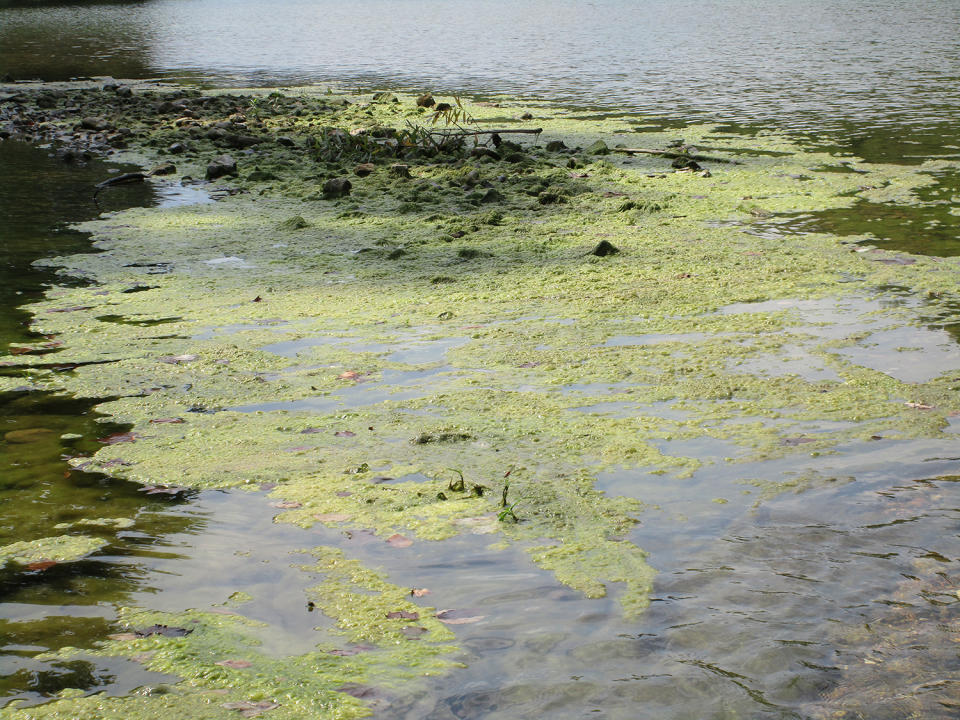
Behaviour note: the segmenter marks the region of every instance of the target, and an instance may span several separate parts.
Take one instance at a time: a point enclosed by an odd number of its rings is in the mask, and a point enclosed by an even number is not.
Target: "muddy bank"
[[[843,160],[857,173],[837,172],[838,160],[774,134],[718,138],[711,125],[648,133],[555,110],[394,96],[352,97],[309,88],[242,94],[102,82],[90,86],[5,86],[0,92],[0,136],[46,142],[64,162],[84,162],[84,153],[111,153],[141,162],[145,173],[128,181],[198,187],[218,202],[120,212],[83,225],[102,252],[49,261],[90,285],[55,289],[33,307],[33,328],[45,342],[12,347],[0,385],[113,399],[98,409],[129,428],[74,464],[174,494],[196,489],[241,488],[269,491],[279,522],[328,531],[329,544],[312,550],[320,582],[306,600],[334,621],[338,644],[279,660],[258,653],[240,602],[227,615],[197,611],[170,615],[144,608],[123,611],[128,628],[94,651],[186,679],[172,691],[125,698],[69,697],[35,709],[2,711],[12,717],[65,717],[86,712],[108,717],[163,717],[174,704],[190,717],[356,717],[376,708],[377,690],[455,669],[456,625],[480,615],[445,615],[390,575],[403,575],[404,552],[462,539],[527,555],[529,569],[588,598],[614,597],[626,619],[644,616],[660,564],[643,549],[643,524],[675,487],[697,483],[684,511],[689,517],[735,517],[781,494],[817,489],[837,482],[831,459],[857,448],[919,442],[946,449],[954,438],[960,361],[944,326],[956,322],[958,261],[873,249],[869,239],[750,233],[775,213],[848,208],[858,201],[911,203],[945,160],[914,168]],[[397,553],[385,572],[361,566],[344,552],[359,534]],[[12,562],[41,562],[61,540],[53,532],[44,544],[2,548]],[[619,472],[632,472],[630,484],[597,483]],[[69,372],[50,370],[51,351]],[[76,544],[84,529],[66,528]]]

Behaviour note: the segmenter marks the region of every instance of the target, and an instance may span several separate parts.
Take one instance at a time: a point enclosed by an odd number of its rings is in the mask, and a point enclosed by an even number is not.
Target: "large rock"
[[[229,155],[222,155],[215,158],[208,165],[206,171],[206,179],[212,180],[229,175],[237,176],[237,165],[235,160]]]
[[[325,198],[334,198],[349,195],[352,185],[349,179],[342,177],[327,180],[324,184],[322,190]]]

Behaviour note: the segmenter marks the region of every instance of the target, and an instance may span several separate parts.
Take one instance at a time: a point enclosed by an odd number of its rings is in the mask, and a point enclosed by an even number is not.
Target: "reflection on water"
[[[0,71],[57,80],[79,74],[188,76],[237,82],[298,83],[325,81],[415,87],[488,94],[507,93],[577,105],[667,117],[706,116],[731,121],[759,120],[794,129],[840,128],[861,146],[873,142],[872,127],[910,125],[909,134],[927,134],[956,119],[960,105],[960,45],[956,41],[960,4],[953,2],[900,3],[893,0],[725,2],[597,0],[593,2],[534,0],[530,2],[429,0],[399,5],[389,1],[282,0],[265,4],[249,0],[150,0],[138,3],[5,9],[0,27]]]

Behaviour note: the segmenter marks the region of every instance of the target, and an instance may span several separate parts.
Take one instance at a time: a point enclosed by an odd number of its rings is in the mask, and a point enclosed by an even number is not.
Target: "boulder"
[[[335,198],[349,195],[352,188],[352,184],[348,178],[339,177],[327,180],[322,188],[324,198]]]
[[[426,93],[416,98],[416,105],[420,107],[428,108],[433,107],[436,103],[434,98],[430,93]]]
[[[609,148],[603,140],[598,140],[593,143],[584,149],[584,154],[605,155],[610,152]]]
[[[229,175],[237,176],[237,165],[235,160],[229,155],[222,155],[213,159],[208,165],[206,171],[206,179],[212,180]]]

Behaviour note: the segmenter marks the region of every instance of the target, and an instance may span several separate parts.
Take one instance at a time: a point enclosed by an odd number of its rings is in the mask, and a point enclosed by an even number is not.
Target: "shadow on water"
[[[956,215],[956,200],[960,195],[960,172],[937,172],[931,173],[936,182],[932,185],[917,190],[915,202],[908,203],[883,203],[859,200],[850,208],[834,208],[812,213],[778,214],[766,219],[751,222],[745,232],[765,236],[797,236],[809,233],[827,233],[843,237],[859,237],[867,235],[866,243],[885,250],[906,252],[912,254],[948,257],[960,255],[960,215]],[[905,262],[885,257],[884,262]],[[837,171],[843,171],[847,166],[837,166]],[[869,184],[869,176],[865,176],[864,185]]]
[[[145,573],[137,556],[150,555],[169,533],[187,531],[198,519],[168,513],[184,499],[146,497],[138,485],[75,469],[67,460],[91,454],[103,445],[97,440],[127,428],[103,422],[92,410],[97,401],[39,392],[0,392],[0,546],[62,535],[81,535],[105,539],[105,548],[85,560],[33,567],[10,564],[0,569],[0,704],[15,697],[35,701],[69,687],[92,690],[108,685],[125,692],[158,677],[133,663],[91,658],[66,661],[37,660],[36,655],[65,646],[90,647],[114,628],[113,605],[126,602],[141,587]],[[0,216],[3,220],[3,240],[0,247],[0,342],[4,347],[38,340],[25,325],[30,315],[16,307],[39,297],[44,288],[59,280],[50,269],[33,267],[30,262],[41,257],[91,251],[87,236],[64,226],[66,222],[95,217],[100,211],[153,203],[156,198],[151,186],[130,186],[104,196],[99,209],[92,201],[92,186],[113,173],[131,169],[100,161],[69,165],[51,156],[53,151],[8,141],[0,143]],[[84,523],[117,517],[134,521],[129,529]]]

